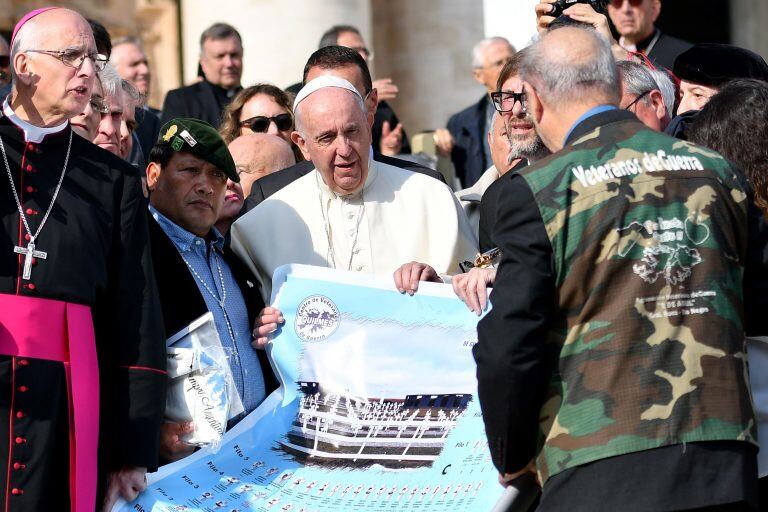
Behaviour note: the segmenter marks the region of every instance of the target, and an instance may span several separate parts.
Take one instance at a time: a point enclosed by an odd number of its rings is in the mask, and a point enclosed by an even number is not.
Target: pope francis
[[[290,263],[308,264],[369,273],[394,273],[397,287],[403,291],[398,275],[413,275],[422,280],[434,279],[437,274],[452,274],[458,272],[458,262],[474,258],[477,245],[472,229],[463,211],[449,188],[433,178],[374,161],[371,148],[371,125],[373,121],[358,91],[345,79],[325,75],[312,80],[298,93],[294,105],[296,129],[291,136],[306,158],[315,164],[314,170],[271,196],[241,218],[232,226],[232,248],[259,278],[265,302],[269,303],[272,273],[279,266]],[[427,264],[407,263],[416,261]]]

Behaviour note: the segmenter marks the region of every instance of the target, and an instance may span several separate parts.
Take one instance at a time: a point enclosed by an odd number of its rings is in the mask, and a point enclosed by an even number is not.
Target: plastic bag
[[[235,385],[228,360],[235,355],[231,351],[222,347],[212,314],[208,312],[167,340],[167,368],[169,380],[165,417],[167,421],[178,423],[193,422],[193,431],[181,437],[182,442],[195,446],[208,447],[214,452],[218,450],[229,419],[241,414],[244,409]]]

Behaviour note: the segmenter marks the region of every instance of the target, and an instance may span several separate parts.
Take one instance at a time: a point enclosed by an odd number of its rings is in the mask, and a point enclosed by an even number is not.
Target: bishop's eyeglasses
[[[86,52],[83,50],[72,49],[62,50],[46,50],[30,49],[25,52],[46,54],[59,60],[65,65],[80,70],[86,58],[90,58],[93,63],[95,69],[98,73],[103,70],[108,60],[105,55],[94,52]]]

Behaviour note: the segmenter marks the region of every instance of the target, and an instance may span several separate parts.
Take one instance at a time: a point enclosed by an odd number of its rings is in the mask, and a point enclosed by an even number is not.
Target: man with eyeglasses
[[[492,118],[495,110],[487,95],[495,90],[500,72],[507,60],[517,51],[506,39],[499,37],[491,37],[478,42],[472,50],[472,72],[476,81],[484,86],[487,91],[477,103],[451,116],[448,121],[446,130],[437,130],[435,134],[438,148],[442,153],[450,156],[454,166],[456,175],[463,187],[471,187],[492,163],[489,145],[486,136],[490,128]]]
[[[656,80],[649,70],[642,64],[630,61],[620,61],[617,63],[622,89],[622,95],[619,106],[623,109],[634,113],[643,124],[656,131],[664,131],[671,119],[670,112],[674,105],[669,108]]]
[[[692,46],[690,43],[663,33],[654,25],[661,11],[662,5],[661,0],[610,0],[608,6],[608,14],[620,37],[619,44],[627,50],[644,53],[654,64],[668,69],[672,69],[676,57]]]
[[[57,7],[32,10],[16,25],[11,44],[12,93],[3,102],[0,126],[0,201],[5,207],[0,218],[0,434],[0,457],[8,463],[0,465],[0,507],[9,511],[66,510],[96,510],[98,493],[105,490],[107,510],[119,495],[131,501],[146,485],[145,472],[157,468],[157,449],[166,383],[164,339],[149,251],[147,225],[138,172],[122,160],[74,134],[69,120],[84,111],[94,92],[95,73],[103,68],[107,58],[97,53],[92,31],[85,19],[74,11]]]

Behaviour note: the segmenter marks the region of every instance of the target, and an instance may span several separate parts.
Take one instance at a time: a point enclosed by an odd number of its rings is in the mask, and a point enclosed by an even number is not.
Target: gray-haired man
[[[240,83],[243,65],[243,54],[242,39],[238,31],[228,24],[216,23],[204,31],[200,40],[200,66],[204,77],[200,82],[168,92],[162,110],[161,124],[180,117],[195,118],[205,121],[214,126],[220,125],[222,111],[242,88]]]
[[[644,65],[630,61],[619,61],[618,66],[622,87],[622,95],[619,107],[634,113],[641,122],[650,128],[657,131],[663,131],[671,120],[670,111],[674,106],[668,106],[656,79],[653,75]]]
[[[742,285],[747,239],[747,195],[734,169],[718,154],[650,130],[628,112],[619,109],[619,77],[609,44],[592,29],[575,26],[550,31],[527,50],[520,67],[530,119],[552,154],[505,180],[494,236],[502,255],[491,299],[494,307],[478,324],[478,343],[472,348],[478,367],[478,393],[493,461],[507,483],[524,474],[534,457],[543,488],[539,510],[640,511],[751,510],[756,500],[756,450],[754,420],[744,361]]]

